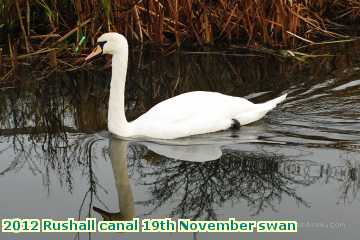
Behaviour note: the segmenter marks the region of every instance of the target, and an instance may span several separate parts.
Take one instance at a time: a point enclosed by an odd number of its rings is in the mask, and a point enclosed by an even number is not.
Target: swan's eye
[[[100,41],[102,42],[98,42],[98,44],[101,48],[103,51],[103,47],[106,42],[107,41]]]

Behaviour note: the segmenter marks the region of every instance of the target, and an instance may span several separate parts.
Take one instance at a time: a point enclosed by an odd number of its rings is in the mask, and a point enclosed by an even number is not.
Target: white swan
[[[123,137],[145,137],[161,139],[174,139],[193,135],[209,133],[228,129],[231,127],[243,125],[259,120],[269,111],[286,98],[286,94],[275,99],[259,104],[255,104],[243,98],[230,96],[214,92],[198,91],[185,93],[166,100],[157,104],[144,114],[132,122],[128,122],[125,115],[124,102],[124,96],[128,59],[128,44],[126,38],[121,34],[110,32],[102,35],[97,39],[98,46],[87,56],[86,61],[100,54],[112,54],[112,76],[110,90],[108,117],[108,127],[109,131],[116,135]]]

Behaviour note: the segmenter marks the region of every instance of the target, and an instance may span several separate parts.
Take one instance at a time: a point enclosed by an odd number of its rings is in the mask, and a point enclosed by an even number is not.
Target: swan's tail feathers
[[[279,97],[260,104],[256,104],[256,108],[255,108],[251,111],[246,112],[236,115],[235,120],[239,121],[240,125],[245,125],[259,120],[265,116],[267,112],[271,110],[276,107],[276,105],[282,102],[286,99],[287,94],[285,94]]]
[[[268,101],[262,104],[268,106],[270,110],[271,109],[274,108],[279,104],[285,100],[287,96],[287,94],[285,94],[281,96],[274,99]]]

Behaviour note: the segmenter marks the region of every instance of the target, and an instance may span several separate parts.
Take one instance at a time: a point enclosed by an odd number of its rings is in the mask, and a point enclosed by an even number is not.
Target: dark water
[[[181,52],[165,57],[156,52],[138,50],[131,53],[126,93],[128,118],[132,120],[161,100],[190,90],[206,90],[246,97],[260,103],[288,91],[289,97],[287,101],[260,121],[236,131],[228,131],[171,141],[138,142],[112,139],[106,130],[107,101],[109,90],[109,69],[52,73],[46,80],[37,80],[42,66],[32,66],[33,71],[24,70],[15,83],[3,83],[0,98],[0,217],[5,218],[50,218],[63,220],[69,217],[82,218],[93,216],[99,219],[153,218],[170,216],[174,218],[209,219],[225,219],[232,217],[244,220],[296,220],[299,224],[299,234],[178,234],[146,234],[147,239],[239,239],[358,239],[360,208],[359,197],[360,175],[360,43],[352,43],[338,48],[314,49],[314,54],[326,52],[335,56],[315,58],[310,64],[258,53],[241,55],[233,54],[198,54]],[[64,239],[140,239],[141,234],[69,234],[58,235]],[[40,239],[55,238],[50,234],[2,234],[1,239]]]

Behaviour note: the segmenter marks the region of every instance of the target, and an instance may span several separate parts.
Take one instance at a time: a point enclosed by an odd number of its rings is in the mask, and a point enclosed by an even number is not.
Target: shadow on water
[[[257,54],[251,57],[212,54],[201,55],[183,51],[164,58],[149,50],[132,52],[126,92],[126,108],[129,119],[134,119],[158,102],[183,92],[194,90],[219,91],[228,94],[246,97],[256,102],[261,102],[288,91],[290,96],[287,101],[260,121],[235,131],[227,131],[168,141],[144,141],[112,139],[105,130],[109,81],[109,69],[99,71],[55,72],[45,81],[36,81],[37,73],[24,70],[23,75],[18,75],[18,83],[3,83],[0,98],[0,184],[5,197],[0,200],[0,206],[8,206],[6,210],[1,207],[1,215],[5,217],[18,216],[58,218],[96,216],[108,220],[126,220],[134,216],[145,217],[171,216],[177,218],[208,219],[221,219],[231,217],[308,220],[317,219],[326,211],[333,218],[351,225],[357,218],[356,210],[359,206],[358,192],[360,187],[359,171],[360,117],[360,58],[356,53],[360,47],[359,43],[353,43],[333,57],[315,59],[312,64],[289,61],[272,56]],[[357,226],[346,229],[354,233]]]

